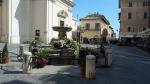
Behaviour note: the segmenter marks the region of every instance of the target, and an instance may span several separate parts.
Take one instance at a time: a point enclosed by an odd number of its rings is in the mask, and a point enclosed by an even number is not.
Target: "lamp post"
[[[80,45],[80,27],[78,27],[77,32],[77,40],[79,43]]]
[[[101,25],[99,29],[100,31],[100,36],[99,41],[100,45],[99,43],[100,47],[102,43],[101,44],[102,38],[101,29]]]
[[[81,34],[84,30],[84,27],[79,26],[77,30],[78,34],[78,41],[80,44],[81,38]]]

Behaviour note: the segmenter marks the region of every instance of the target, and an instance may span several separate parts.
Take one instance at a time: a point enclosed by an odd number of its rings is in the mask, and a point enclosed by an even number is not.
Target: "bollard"
[[[96,79],[96,73],[95,64],[95,60],[96,60],[94,55],[87,55],[86,58],[86,78],[89,79]]]
[[[32,69],[32,53],[30,52],[24,52],[23,55],[24,56],[23,63],[23,73],[31,73]]]
[[[109,68],[112,64],[112,49],[107,49],[106,52],[106,66],[109,66]]]

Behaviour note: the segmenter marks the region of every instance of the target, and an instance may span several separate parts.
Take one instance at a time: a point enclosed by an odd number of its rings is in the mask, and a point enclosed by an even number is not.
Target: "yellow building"
[[[110,24],[109,22],[105,17],[104,15],[101,15],[97,13],[92,14],[88,15],[85,17],[80,19],[80,36],[81,40],[80,41],[84,43],[89,43],[94,42],[99,43],[101,37],[102,39],[102,36],[105,41],[110,40],[113,36],[114,32],[113,31],[111,26],[110,28]]]

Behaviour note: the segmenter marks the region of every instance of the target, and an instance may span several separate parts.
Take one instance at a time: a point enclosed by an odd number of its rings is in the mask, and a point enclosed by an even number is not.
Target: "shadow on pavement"
[[[23,74],[23,72],[21,71],[5,71],[4,74]]]
[[[42,82],[42,84],[90,84],[88,83],[89,81],[87,79],[83,78],[80,74],[79,67],[75,66],[70,66],[72,67],[68,67],[63,69],[56,74],[48,74],[44,76],[44,75],[40,77],[39,76],[39,80],[43,81]],[[94,82],[92,81],[89,83],[91,84]]]
[[[11,81],[10,81],[2,83],[0,84],[33,84],[31,83],[19,80],[13,80]]]

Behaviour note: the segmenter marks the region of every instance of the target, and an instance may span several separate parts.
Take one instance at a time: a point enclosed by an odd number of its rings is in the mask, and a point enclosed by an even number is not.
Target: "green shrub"
[[[74,50],[75,50],[75,55],[78,55],[79,54],[79,50],[80,46],[78,42],[71,39],[65,38],[65,40],[64,40],[67,46],[68,44],[70,47],[71,48]]]
[[[7,44],[6,42],[2,52],[2,58],[8,58],[8,53]]]
[[[49,53],[48,51],[43,49],[39,49],[35,54],[36,57],[47,57]]]

